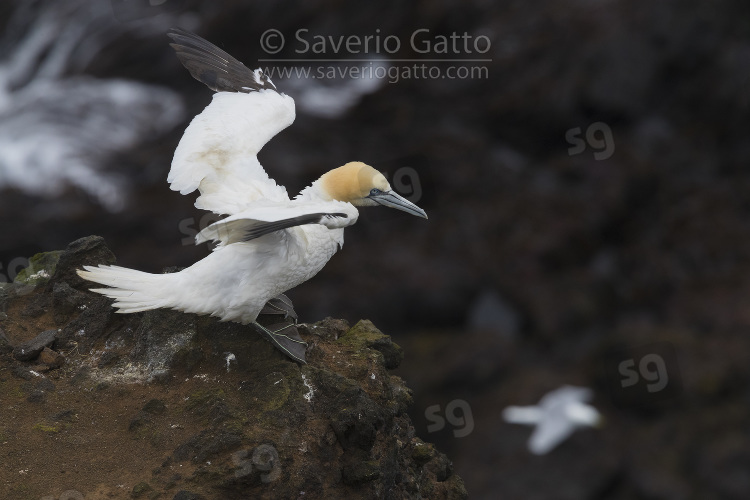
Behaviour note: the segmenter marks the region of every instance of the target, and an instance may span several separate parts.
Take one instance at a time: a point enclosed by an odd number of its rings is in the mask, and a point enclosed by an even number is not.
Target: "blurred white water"
[[[364,96],[378,91],[387,81],[387,71],[390,66],[382,61],[368,63],[364,59],[362,64],[353,69],[360,69],[364,67],[364,71],[353,73],[348,65],[344,64],[339,65],[331,64],[325,67],[314,66],[307,68],[288,68],[287,78],[278,78],[278,88],[284,92],[294,96],[297,108],[304,113],[317,117],[333,119],[342,117],[359,103]]]
[[[144,140],[155,139],[172,129],[184,116],[184,106],[179,96],[167,88],[121,79],[99,79],[83,74],[88,64],[112,42],[125,34],[137,37],[165,31],[174,21],[165,15],[125,24],[115,19],[109,2],[80,0],[26,1],[16,1],[11,18],[0,38],[0,188],[13,187],[33,195],[53,196],[68,186],[76,186],[94,197],[110,211],[121,210],[125,205],[127,186],[126,177],[103,169],[110,154],[135,147]]]

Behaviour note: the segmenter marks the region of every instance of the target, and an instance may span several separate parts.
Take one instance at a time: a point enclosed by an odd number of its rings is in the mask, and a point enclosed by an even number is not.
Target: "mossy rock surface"
[[[12,314],[0,327],[12,328],[7,337],[27,343],[45,331],[54,332],[54,349],[66,355],[65,365],[44,374],[35,371],[34,360],[18,360],[9,355],[0,334],[0,393],[5,395],[15,427],[12,432],[0,423],[4,451],[36,457],[64,456],[72,463],[91,464],[109,460],[105,450],[117,450],[118,455],[134,460],[118,460],[117,467],[86,476],[78,474],[76,488],[121,498],[123,477],[128,477],[130,498],[299,498],[302,491],[307,498],[466,498],[461,481],[453,474],[450,460],[429,445],[416,443],[415,430],[406,411],[413,397],[402,379],[388,372],[402,361],[404,351],[367,319],[350,326],[346,321],[329,318],[314,324],[299,324],[300,335],[308,345],[308,365],[299,365],[284,356],[252,327],[170,310],[158,310],[135,314],[115,314],[110,300],[89,291],[74,272],[83,265],[112,264],[115,258],[100,238],[90,237],[71,243],[65,251],[41,254],[30,260],[51,276],[44,286],[34,286],[28,295],[4,294],[3,310]],[[41,498],[68,477],[56,472],[59,468],[49,462],[44,479],[21,496]]]
[[[382,364],[388,369],[394,369],[398,367],[402,361],[404,356],[402,348],[392,341],[390,337],[384,334],[369,320],[361,320],[345,332],[337,341],[340,345],[351,347],[355,356],[376,356],[378,355],[370,351],[374,350],[382,356]]]
[[[23,269],[19,271],[14,280],[15,284],[36,285],[48,282],[54,274],[61,255],[64,251],[50,251],[36,254],[29,259],[29,265]]]

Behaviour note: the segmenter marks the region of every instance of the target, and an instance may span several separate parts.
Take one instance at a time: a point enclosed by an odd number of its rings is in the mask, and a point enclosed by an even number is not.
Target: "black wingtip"
[[[166,35],[173,41],[169,44],[175,51],[179,59],[193,77],[215,91],[238,92],[247,93],[267,89],[277,91],[276,87],[267,75],[259,70],[252,71],[235,58],[212,43],[193,33],[177,27],[168,28]]]

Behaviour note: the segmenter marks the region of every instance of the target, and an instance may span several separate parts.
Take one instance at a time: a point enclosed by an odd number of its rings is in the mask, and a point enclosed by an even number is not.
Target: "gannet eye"
[[[383,193],[382,192],[382,191],[376,188],[374,188],[370,191],[369,195],[371,196],[375,196]]]

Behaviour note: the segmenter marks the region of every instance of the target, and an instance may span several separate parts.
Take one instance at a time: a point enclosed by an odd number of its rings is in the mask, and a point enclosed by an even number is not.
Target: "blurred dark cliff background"
[[[401,372],[416,395],[411,414],[421,433],[451,457],[472,498],[748,498],[750,458],[750,201],[750,3],[738,1],[587,2],[380,2],[367,5],[334,1],[287,2],[195,1],[139,2],[14,0],[0,7],[0,276],[11,279],[29,257],[90,234],[102,235],[125,266],[158,273],[167,266],[188,266],[209,251],[189,240],[212,219],[192,206],[195,196],[171,192],[166,181],[172,154],[189,120],[209,103],[212,95],[179,64],[164,33],[172,25],[195,31],[252,67],[347,65],[312,60],[376,57],[384,71],[415,65],[396,61],[450,58],[459,62],[425,62],[428,67],[486,68],[464,78],[387,77],[361,86],[344,78],[273,80],[297,101],[297,120],[263,149],[259,159],[271,176],[294,194],[327,170],[358,159],[387,172],[396,187],[428,212],[430,221],[383,209],[362,210],[359,223],[347,231],[345,248],[311,281],[290,292],[302,320],[369,318],[407,350]],[[508,404],[531,404],[548,391],[567,383],[593,387],[607,426],[580,432],[544,458],[530,455],[524,446],[530,429],[504,423],[499,413]],[[669,400],[644,396],[616,406],[619,394],[607,373],[618,367],[618,352],[673,348],[665,369],[682,383]],[[400,49],[364,55],[328,47],[324,53],[297,52],[316,36],[397,37]],[[465,400],[463,416],[437,430],[426,409]],[[286,45],[273,55],[260,44],[270,28],[284,35]],[[456,34],[473,41],[445,54],[438,51],[437,40]],[[311,60],[295,63],[255,62],[267,58]],[[350,104],[332,112],[325,98]]]

